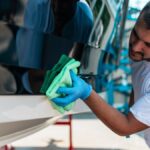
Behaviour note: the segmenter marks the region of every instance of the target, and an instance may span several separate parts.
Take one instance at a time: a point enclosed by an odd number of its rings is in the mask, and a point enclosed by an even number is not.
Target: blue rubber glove
[[[73,102],[74,101],[75,101],[79,98],[83,100],[86,100],[90,95],[92,91],[92,86],[90,85],[80,78],[71,70],[70,72],[71,80],[72,78],[73,87],[62,87],[57,90],[57,93],[63,94],[67,95],[65,97],[61,98],[56,98],[52,99],[53,102],[60,106],[64,107],[69,104]]]

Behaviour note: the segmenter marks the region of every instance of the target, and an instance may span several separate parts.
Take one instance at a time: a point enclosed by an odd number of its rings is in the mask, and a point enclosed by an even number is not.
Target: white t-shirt
[[[132,81],[134,93],[134,99],[135,103],[134,104],[130,109],[130,110],[136,119],[145,124],[149,126],[150,126],[150,62],[144,61],[140,61],[142,62],[132,62],[131,67],[133,72],[132,73]],[[150,148],[150,128],[149,128],[144,131],[144,136],[146,141]]]

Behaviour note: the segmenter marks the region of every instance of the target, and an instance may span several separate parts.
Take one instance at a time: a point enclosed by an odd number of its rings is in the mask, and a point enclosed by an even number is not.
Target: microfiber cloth
[[[46,94],[46,92],[53,80],[61,71],[63,68],[72,58],[69,57],[65,55],[62,55],[58,62],[52,69],[47,71],[45,76],[44,81],[40,90],[40,93],[45,94]]]
[[[72,85],[72,81],[70,75],[70,70],[73,70],[77,75],[77,67],[81,66],[80,65],[80,62],[75,60],[75,59],[72,58],[62,69],[61,71],[54,79],[46,92],[47,97],[48,95],[49,100],[50,100],[57,97],[65,97],[63,96],[65,95],[56,93],[56,91],[57,91],[59,87],[71,87]],[[54,108],[58,110],[59,112],[64,113],[66,111],[68,111],[73,108],[74,102],[64,107],[59,106],[54,103],[51,101],[52,104]]]

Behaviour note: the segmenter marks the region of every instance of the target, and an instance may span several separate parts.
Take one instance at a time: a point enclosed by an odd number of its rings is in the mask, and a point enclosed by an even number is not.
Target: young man
[[[150,127],[149,129],[150,123],[150,67],[150,1],[144,8],[141,13],[133,29],[130,37],[129,48],[129,57],[131,58],[132,62],[131,66],[133,71],[132,76],[133,90],[132,95],[130,99],[133,103],[128,114],[124,115],[114,108],[110,106],[92,89],[90,85],[85,82],[71,71],[71,75],[73,83],[73,88],[59,88],[57,92],[67,94],[67,96],[63,98],[56,98],[52,100],[58,105],[64,106],[77,99],[80,98],[85,102],[101,121],[102,121],[113,131],[119,135],[124,136],[132,134],[144,130],[145,134],[145,138],[148,145],[150,146]]]

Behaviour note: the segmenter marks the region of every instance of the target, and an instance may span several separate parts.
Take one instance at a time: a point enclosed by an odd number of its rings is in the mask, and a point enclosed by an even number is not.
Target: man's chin
[[[136,62],[143,61],[143,57],[140,57],[140,55],[134,55],[131,53],[129,53],[129,58],[134,61]]]
[[[133,61],[138,62],[143,60],[141,59],[130,56],[128,57]]]

